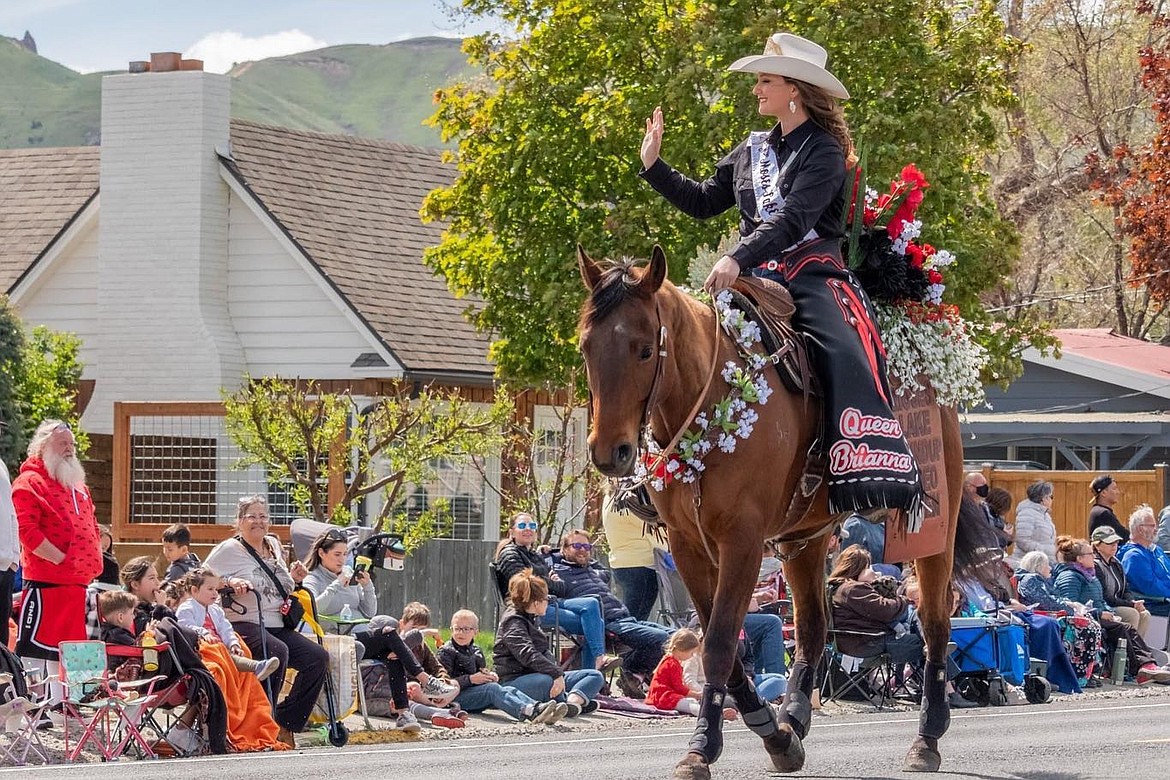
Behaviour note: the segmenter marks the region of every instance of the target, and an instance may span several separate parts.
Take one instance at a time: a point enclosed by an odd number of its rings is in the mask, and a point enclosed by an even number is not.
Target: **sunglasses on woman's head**
[[[324,535],[326,539],[337,541],[346,541],[346,536],[344,532],[339,529],[329,529]]]
[[[534,521],[520,521],[515,524],[515,528],[518,530],[537,530],[537,523]]]

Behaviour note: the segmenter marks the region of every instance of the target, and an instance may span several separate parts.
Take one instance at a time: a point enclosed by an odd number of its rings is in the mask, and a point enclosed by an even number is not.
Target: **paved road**
[[[678,723],[622,724],[601,731],[573,731],[549,728],[522,738],[518,734],[327,750],[162,761],[145,765],[95,765],[5,770],[5,774],[101,780],[124,776],[129,770],[146,780],[205,777],[229,780],[262,777],[278,779],[329,777],[343,780],[488,780],[520,778],[535,780],[617,780],[668,777],[689,732]],[[944,773],[950,777],[1073,780],[1085,778],[1166,779],[1170,771],[1170,700],[1162,697],[1150,699],[1122,699],[956,712],[944,746]],[[807,744],[810,757],[803,776],[845,778],[904,776],[897,769],[917,723],[916,714],[901,712],[817,718]],[[770,778],[758,740],[737,724],[728,729],[727,746],[714,778]]]

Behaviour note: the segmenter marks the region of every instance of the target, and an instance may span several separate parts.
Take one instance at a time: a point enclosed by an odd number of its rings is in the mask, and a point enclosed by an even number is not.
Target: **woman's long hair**
[[[838,585],[846,580],[855,580],[871,565],[871,557],[868,551],[859,545],[851,545],[839,554],[828,580],[832,584]]]
[[[796,79],[786,79],[794,85],[801,96],[802,104],[810,119],[830,133],[839,143],[846,159],[846,166],[851,167],[858,161],[851,133],[845,118],[843,109],[839,101],[822,88]]]
[[[340,532],[330,529],[315,539],[303,562],[308,570],[313,571],[321,565],[320,553],[329,552],[334,546],[339,544],[348,546],[346,539],[340,535]]]

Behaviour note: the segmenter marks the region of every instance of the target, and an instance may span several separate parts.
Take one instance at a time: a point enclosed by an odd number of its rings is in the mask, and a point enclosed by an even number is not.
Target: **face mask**
[[[975,489],[976,494],[980,497],[985,498],[989,495],[990,488],[988,484],[983,484]]]

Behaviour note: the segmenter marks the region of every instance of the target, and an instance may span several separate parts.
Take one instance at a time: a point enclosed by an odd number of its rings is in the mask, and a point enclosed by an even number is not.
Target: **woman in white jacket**
[[[1029,485],[1026,492],[1028,497],[1017,505],[1015,519],[1015,551],[1013,557],[1018,560],[1027,552],[1036,551],[1045,553],[1050,560],[1056,560],[1056,529],[1050,513],[1054,490],[1052,483],[1039,480]]]

